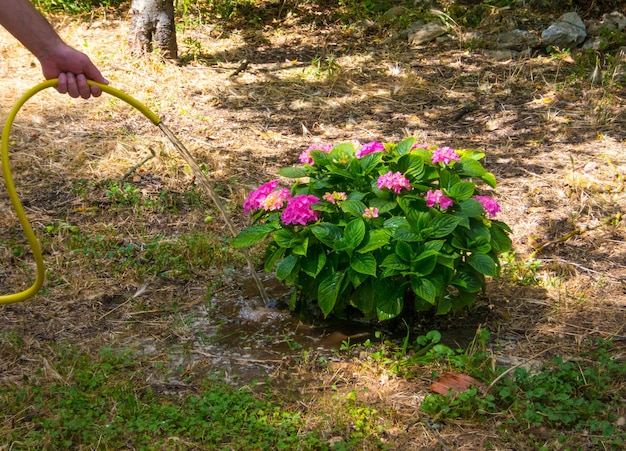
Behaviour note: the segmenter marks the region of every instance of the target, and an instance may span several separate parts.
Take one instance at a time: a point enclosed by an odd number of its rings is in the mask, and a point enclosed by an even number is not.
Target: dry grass
[[[335,25],[320,29],[310,25],[222,33],[208,26],[187,27],[178,39],[201,48],[186,66],[162,62],[157,55],[134,59],[125,45],[128,26],[126,18],[107,17],[91,23],[58,18],[55,23],[65,40],[89,54],[113,85],[134,96],[154,110],[205,166],[237,225],[245,223],[240,206],[247,189],[273,176],[281,166],[295,162],[300,151],[314,141],[397,140],[411,133],[427,143],[484,150],[488,167],[500,181],[498,192],[503,220],[512,226],[515,250],[503,279],[493,283],[473,314],[453,320],[474,331],[480,325],[493,331],[495,357],[509,364],[556,355],[575,356],[593,338],[613,339],[623,350],[626,339],[626,230],[622,216],[626,208],[626,118],[623,109],[626,91],[613,81],[593,88],[583,78],[570,78],[573,68],[560,60],[542,56],[514,62],[495,62],[451,42],[411,49],[401,42],[381,45],[377,36],[355,36]],[[508,450],[493,431],[460,422],[438,429],[431,427],[418,408],[431,382],[429,375],[408,380],[389,376],[355,358],[328,366],[280,365],[286,337],[314,350],[321,330],[266,312],[262,324],[240,317],[247,282],[238,277],[242,262],[218,265],[183,280],[150,276],[135,268],[115,274],[67,252],[72,230],[61,227],[43,242],[49,275],[45,290],[30,302],[0,309],[0,331],[22,335],[28,355],[2,357],[1,378],[18,382],[21,376],[45,365],[46,342],[69,340],[87,349],[107,345],[133,348],[166,360],[172,346],[188,343],[205,354],[176,358],[197,379],[219,367],[245,381],[271,374],[278,388],[287,373],[304,409],[334,409],[336,390],[344,394],[355,391],[381,414],[376,419],[386,430],[385,440],[401,449],[479,449],[489,442]],[[49,90],[30,102],[20,115],[13,131],[12,170],[30,218],[37,231],[51,224],[76,226],[83,233],[116,237],[124,244],[160,234],[176,237],[195,232],[228,236],[228,231],[206,197],[203,205],[170,214],[114,208],[104,195],[107,181],[121,179],[131,166],[156,153],[128,180],[143,195],[190,190],[195,180],[153,125],[115,99],[72,100]],[[4,115],[21,94],[42,78],[35,60],[5,32],[0,31],[0,114]],[[0,271],[1,293],[24,288],[32,275],[28,254],[16,259],[10,247],[23,242],[4,192],[0,194]],[[252,327],[245,332],[248,348],[223,340],[207,348],[198,337],[208,332],[211,314],[226,327],[244,322]],[[76,182],[92,181],[86,194],[77,194]],[[244,58],[250,62],[245,71],[231,77]],[[216,287],[213,302],[205,302],[209,285]],[[282,346],[256,346],[268,338]],[[458,327],[437,323],[451,335]],[[202,222],[207,214],[216,217],[212,223]],[[231,358],[210,358],[216,352]],[[535,258],[544,263],[532,270]],[[324,431],[323,424],[310,425]]]

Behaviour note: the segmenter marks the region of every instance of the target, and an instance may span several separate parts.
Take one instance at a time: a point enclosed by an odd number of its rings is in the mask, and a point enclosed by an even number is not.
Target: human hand
[[[44,56],[39,57],[45,79],[58,78],[58,83],[56,88],[58,92],[63,94],[67,93],[74,98],[80,97],[87,99],[91,96],[97,97],[102,94],[102,90],[97,86],[87,84],[87,79],[103,84],[109,83],[91,61],[88,56],[66,44],[62,43]]]

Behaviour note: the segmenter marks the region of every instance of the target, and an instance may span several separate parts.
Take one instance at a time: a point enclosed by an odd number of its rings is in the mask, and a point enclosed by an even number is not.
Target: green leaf
[[[393,231],[393,238],[400,241],[413,242],[419,242],[423,240],[420,234],[415,233],[408,227],[399,227]]]
[[[364,220],[360,218],[356,218],[348,223],[344,230],[343,237],[343,241],[349,251],[356,249],[361,243],[365,237],[366,229]]]
[[[280,247],[268,257],[265,262],[264,269],[267,272],[271,272],[278,261],[284,255],[285,251],[285,249]]]
[[[414,137],[409,137],[398,143],[395,147],[395,152],[399,155],[403,155],[407,154],[411,151],[414,144],[415,144],[416,140]]]
[[[370,254],[355,254],[350,260],[350,267],[355,271],[362,274],[370,275],[376,277],[377,264],[376,259]]]
[[[471,273],[466,269],[457,272],[457,273],[451,282],[451,284],[456,286],[466,292],[471,293],[476,293],[480,291],[483,286],[484,282],[481,277],[480,279],[475,273]]]
[[[473,253],[468,256],[466,260],[469,265],[474,269],[480,273],[486,275],[496,277],[497,275],[497,266],[493,259],[486,254],[478,253]]]
[[[383,261],[380,266],[384,268],[403,271],[404,270],[408,270],[409,266],[399,259],[397,255],[393,254],[389,254]]]
[[[481,177],[487,173],[487,172],[481,163],[480,163],[474,159],[468,158],[462,158],[460,162],[461,170],[461,174],[471,177]]]
[[[444,315],[450,312],[450,311],[452,307],[452,298],[449,296],[444,296],[439,302],[437,306],[437,310],[436,314],[439,315]]]
[[[433,306],[436,302],[438,293],[436,287],[429,279],[421,277],[411,277],[411,287],[415,294]]]
[[[370,230],[360,248],[357,248],[356,252],[361,253],[367,253],[380,248],[388,244],[390,239],[389,233],[384,229],[373,229],[375,230]]]
[[[413,251],[412,253],[412,248],[408,243],[401,241],[397,241],[395,248],[395,253],[402,262],[410,263],[412,259]]]
[[[339,206],[344,213],[350,214],[357,217],[362,217],[366,207],[364,203],[358,200],[347,200],[339,202]]]
[[[512,241],[508,235],[498,224],[492,223],[491,232],[492,243],[492,247],[496,252],[501,253],[507,252],[511,249],[512,245]]]
[[[459,224],[460,219],[454,216],[443,214],[436,217],[429,226],[434,230],[427,236],[430,238],[440,238],[445,237],[451,234]]]
[[[350,295],[350,304],[369,317],[375,310],[378,297],[376,292],[372,286],[372,278],[368,278]],[[365,276],[357,274],[357,276],[363,277]]]
[[[333,273],[322,281],[319,286],[317,296],[318,304],[324,316],[327,317],[332,311],[336,303],[344,276],[344,272],[338,271]]]
[[[280,262],[277,267],[276,272],[276,278],[281,281],[286,280],[295,268],[298,260],[298,257],[294,255],[289,255]]]
[[[340,228],[332,224],[325,223],[316,225],[311,228],[313,235],[321,242],[332,249],[333,249],[341,243],[342,237],[342,232]]]
[[[433,271],[435,267],[437,262],[438,254],[436,251],[426,251],[416,257],[412,263],[411,266],[412,271],[419,275],[424,276],[429,275]]]
[[[293,254],[303,256],[307,255],[309,240],[308,236],[300,240],[292,249]]]
[[[284,177],[294,179],[306,177],[309,175],[308,170],[303,167],[286,167],[279,170],[278,174]]]
[[[461,215],[467,217],[477,217],[483,214],[484,210],[481,203],[475,199],[471,198],[470,199],[466,199],[459,202],[459,208],[456,214]]]
[[[497,184],[496,181],[496,179],[494,175],[490,173],[487,173],[481,177],[483,181],[489,185],[491,187],[495,189]]]
[[[393,210],[398,204],[395,202],[380,198],[373,198],[369,203],[370,208],[378,208],[380,215],[387,213]]]
[[[303,271],[307,274],[312,277],[317,277],[324,267],[326,263],[327,259],[325,252],[321,246],[317,246],[319,247],[312,249],[311,255],[301,259],[300,264]]]
[[[286,248],[292,248],[301,243],[302,239],[292,230],[287,228],[283,228],[278,230],[274,233],[274,240],[279,247]]]
[[[376,305],[377,320],[384,321],[394,318],[401,314],[404,306],[404,286],[393,281],[389,280],[376,283],[376,294],[378,297]]]
[[[448,189],[448,193],[450,197],[454,199],[459,201],[464,200],[471,198],[475,191],[475,184],[471,182],[458,182],[453,185]]]
[[[241,231],[231,242],[231,246],[237,248],[248,247],[260,241],[276,229],[273,225],[259,225],[255,226],[252,226]]]
[[[383,154],[382,152],[374,152],[376,153],[369,154],[364,157],[360,159],[361,173],[364,176],[370,173],[380,162],[382,158]]]

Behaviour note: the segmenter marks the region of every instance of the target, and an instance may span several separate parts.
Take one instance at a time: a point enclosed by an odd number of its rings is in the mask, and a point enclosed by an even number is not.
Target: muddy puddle
[[[198,303],[185,311],[187,320],[185,338],[180,346],[167,346],[166,352],[161,342],[154,338],[136,338],[128,345],[145,355],[158,356],[165,351],[171,368],[193,368],[193,374],[205,376],[219,372],[227,378],[236,379],[237,383],[261,381],[301,358],[304,350],[319,358],[334,360],[343,359],[338,351],[344,343],[356,344],[369,340],[375,344],[378,340],[376,332],[380,331],[385,338],[401,342],[407,332],[406,324],[331,320],[312,315],[295,314],[289,311],[288,302],[292,291],[280,283],[271,275],[258,273],[272,302],[270,306],[266,306],[259,294],[253,278],[243,272],[232,277],[232,282],[227,289],[216,293],[209,302]],[[478,325],[465,325],[461,328],[453,328],[441,332],[447,344],[452,347],[465,347],[473,339]],[[416,328],[424,328],[420,333],[430,330],[427,324]],[[417,330],[411,330],[412,337]]]

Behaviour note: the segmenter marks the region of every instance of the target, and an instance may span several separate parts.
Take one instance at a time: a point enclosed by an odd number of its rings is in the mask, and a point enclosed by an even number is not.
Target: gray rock
[[[430,22],[412,29],[408,34],[408,41],[410,45],[419,45],[433,40],[447,33],[448,31],[447,27],[440,22]]]
[[[505,49],[521,51],[538,47],[540,44],[540,39],[534,34],[528,31],[516,29],[511,31],[501,33],[497,38],[494,47],[500,50],[507,50]]]
[[[515,60],[520,58],[520,52],[510,49],[499,49],[497,50],[485,50],[484,55],[497,61],[502,61]]]
[[[574,12],[569,12],[564,14],[554,23],[550,25],[547,29],[542,32],[541,37],[544,45],[557,47],[561,49],[570,49],[576,47],[584,41],[587,35],[586,28],[581,18]]]
[[[601,26],[610,30],[621,31],[626,30],[626,16],[618,11],[614,11],[604,16],[601,22]]]

